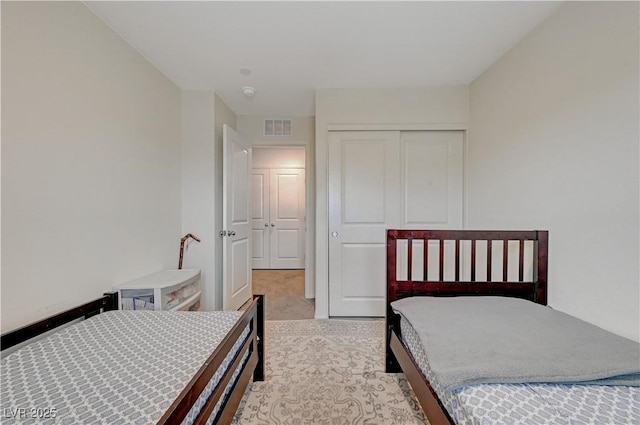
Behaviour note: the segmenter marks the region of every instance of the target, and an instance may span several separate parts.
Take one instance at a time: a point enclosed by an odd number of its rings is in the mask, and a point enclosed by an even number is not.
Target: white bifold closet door
[[[329,147],[329,308],[331,316],[385,316],[386,272],[386,228],[462,228],[463,176],[463,131],[419,131],[413,132],[385,131],[363,132],[330,132]]]
[[[305,223],[305,169],[261,169],[253,169],[252,178],[253,204],[252,224],[253,240],[253,268],[262,269],[304,269]]]

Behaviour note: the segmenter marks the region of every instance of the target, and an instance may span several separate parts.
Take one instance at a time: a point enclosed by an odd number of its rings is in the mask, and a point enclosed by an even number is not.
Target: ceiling
[[[214,90],[237,115],[296,116],[314,116],[314,96],[317,89],[346,88],[382,88],[457,85],[470,83],[559,7],[559,2],[524,2],[354,1],[322,2],[222,1],[196,2],[168,1],[98,2],[88,1],[86,5],[182,89]],[[257,91],[252,99],[241,94],[243,86],[253,86]],[[251,70],[250,76],[241,74],[242,67]]]

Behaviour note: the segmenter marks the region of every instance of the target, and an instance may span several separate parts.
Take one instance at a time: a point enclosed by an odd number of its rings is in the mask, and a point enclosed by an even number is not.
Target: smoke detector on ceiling
[[[251,98],[255,95],[256,90],[252,87],[248,86],[246,86],[242,88],[242,92],[246,97]]]

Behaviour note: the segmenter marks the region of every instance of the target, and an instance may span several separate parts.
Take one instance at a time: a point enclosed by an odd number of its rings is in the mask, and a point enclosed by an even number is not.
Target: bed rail
[[[259,381],[264,380],[264,295],[254,295],[252,301],[246,308],[242,316],[203,365],[190,382],[172,404],[158,422],[158,424],[166,424],[181,423],[191,408],[221,365],[228,354],[247,326],[251,327],[250,332],[244,340],[242,347],[236,354],[231,365],[225,372],[220,382],[205,403],[195,420],[193,424],[203,424],[207,422],[217,403],[223,398],[225,388],[230,381],[235,370],[241,364],[243,355],[248,352],[248,357],[242,367],[242,371],[224,405],[212,422],[218,424],[230,424],[250,380]]]
[[[34,323],[4,334],[0,338],[0,349],[3,351],[15,346],[28,340],[43,334],[65,324],[78,319],[85,319],[105,311],[118,310],[118,292],[108,292],[102,297]]]
[[[207,400],[195,419],[194,424],[205,424],[219,401],[222,406],[213,420],[218,424],[230,424],[245,391],[252,378],[256,381],[264,380],[264,310],[265,306],[264,295],[254,295],[252,301],[248,303],[242,315],[218,346],[210,355],[191,380],[160,419],[159,424],[181,423],[223,362],[248,326],[250,331],[243,340],[240,350],[235,354],[231,365],[223,374],[219,383]],[[8,333],[1,336],[2,350],[8,349],[77,319],[88,318],[104,311],[118,310],[118,293],[106,293],[103,297]],[[229,393],[224,392],[229,383]],[[238,378],[233,374],[238,371]]]

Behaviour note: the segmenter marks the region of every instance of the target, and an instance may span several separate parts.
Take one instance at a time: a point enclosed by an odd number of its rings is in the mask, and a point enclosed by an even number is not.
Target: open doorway
[[[252,261],[254,293],[265,293],[268,299],[267,320],[281,320],[310,319],[314,317],[314,300],[305,298],[306,218],[306,147],[294,147],[254,146],[251,178],[252,202]]]

